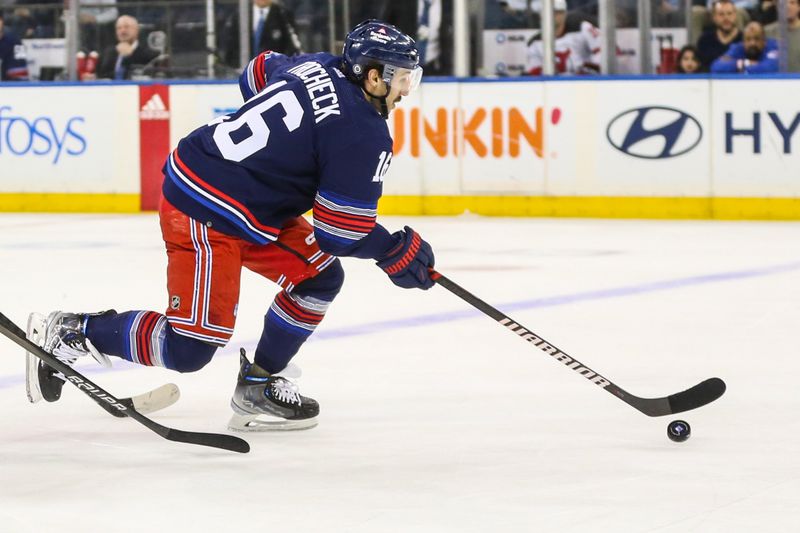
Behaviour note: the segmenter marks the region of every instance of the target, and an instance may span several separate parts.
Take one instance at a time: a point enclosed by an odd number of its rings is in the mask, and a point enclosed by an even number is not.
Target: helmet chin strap
[[[391,91],[391,86],[387,83],[387,91],[385,95],[381,96],[376,95],[370,92],[365,88],[362,90],[368,95],[372,102],[378,101],[380,105],[379,114],[386,120],[388,120],[389,112],[387,102],[387,98]]]

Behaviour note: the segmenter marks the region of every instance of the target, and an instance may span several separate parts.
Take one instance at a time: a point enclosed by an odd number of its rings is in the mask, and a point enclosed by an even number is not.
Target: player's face
[[[389,85],[390,89],[387,96],[387,106],[389,111],[393,110],[403,97],[407,96],[412,92],[417,89],[420,83],[422,75],[422,70],[419,66],[414,69],[410,69],[395,67],[389,81]]]

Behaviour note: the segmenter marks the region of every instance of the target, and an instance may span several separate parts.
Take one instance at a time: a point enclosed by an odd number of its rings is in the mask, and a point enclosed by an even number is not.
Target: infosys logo
[[[694,149],[702,139],[703,131],[699,122],[692,116],[678,109],[660,106],[651,106],[632,109],[623,112],[611,120],[606,131],[608,142],[618,150],[630,156],[645,159],[662,159],[680,156]]]

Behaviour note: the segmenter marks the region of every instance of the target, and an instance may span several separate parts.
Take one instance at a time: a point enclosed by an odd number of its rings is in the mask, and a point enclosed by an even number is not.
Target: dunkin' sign
[[[394,121],[392,134],[394,141],[394,155],[406,154],[414,158],[419,158],[421,145],[425,143],[441,158],[471,154],[484,158],[518,157],[526,152],[535,154],[539,158],[543,157],[545,140],[545,121],[554,126],[560,122],[562,115],[560,108],[546,109],[542,107],[520,108],[481,107],[470,110],[458,108],[439,107],[425,117],[417,106],[407,110],[399,107],[393,111]]]

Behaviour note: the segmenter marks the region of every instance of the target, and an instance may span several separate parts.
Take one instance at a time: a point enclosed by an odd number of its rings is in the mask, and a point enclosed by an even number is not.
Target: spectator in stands
[[[600,48],[601,38],[599,30],[581,14],[576,12],[567,13],[567,5],[566,0],[554,0],[554,7],[555,41],[554,48],[555,70],[556,74],[596,74],[600,72]],[[528,46],[525,72],[530,75],[539,75],[543,74],[544,56],[541,35],[537,34],[528,42]]]
[[[134,17],[127,15],[122,15],[117,20],[115,28],[118,43],[105,49],[101,54],[97,71],[97,78],[118,80],[131,79],[131,66],[136,65],[147,65],[159,56],[158,52],[150,49],[138,41],[139,31],[138,21]]]
[[[356,22],[371,19],[379,19],[382,15],[385,9],[385,1],[367,0],[350,0],[350,20]]]
[[[732,44],[726,53],[710,65],[712,73],[731,73],[758,74],[779,72],[778,59],[778,45],[776,40],[766,38],[763,26],[757,22],[750,22],[745,28],[743,42]]]
[[[788,27],[788,43],[781,45],[788,50],[788,72],[800,72],[800,0],[786,0],[786,15]],[[766,36],[777,40],[781,39],[779,23],[776,22],[765,27]]]
[[[287,8],[274,0],[253,0],[251,19],[250,48],[247,57],[252,58],[261,52],[269,50],[289,55],[302,53],[302,46],[297,33],[293,13]],[[238,12],[229,17],[224,26],[223,32],[225,36],[224,55],[225,62],[230,65],[240,65],[239,54]]]
[[[485,14],[484,29],[516,29],[535,28],[540,26],[540,15],[532,9],[528,12],[526,3],[518,0],[486,0],[484,7]]]
[[[742,34],[737,25],[737,11],[735,5],[729,0],[716,0],[712,8],[712,16],[714,28],[703,33],[698,40],[697,45],[700,60],[705,65],[710,65],[727,51],[731,44],[741,42]]]
[[[118,11],[116,5],[116,0],[79,0],[80,8],[79,13],[79,17],[81,40],[84,47],[90,50],[100,50],[105,48],[114,38],[115,22],[118,16]],[[82,7],[83,4],[96,5],[101,4],[109,7]]]
[[[757,21],[765,26],[774,22],[777,20],[777,9],[775,0],[760,0],[756,6],[748,10],[751,20]]]
[[[415,38],[420,57],[420,64],[425,75],[453,75],[453,0],[391,0],[387,4],[383,17],[385,21],[397,26],[403,32]]]
[[[3,14],[0,11],[0,81],[28,81],[28,73],[25,49],[18,37],[10,32],[5,30]]]
[[[51,38],[55,36],[55,26],[61,18],[64,5],[64,0],[15,0],[14,4],[13,15],[6,21],[7,25],[13,28],[15,34],[22,39],[35,38]],[[36,5],[29,8],[28,5]]]
[[[682,74],[696,74],[705,72],[706,70],[700,60],[697,48],[693,45],[685,45],[680,50],[677,58],[676,67],[676,72]]]

